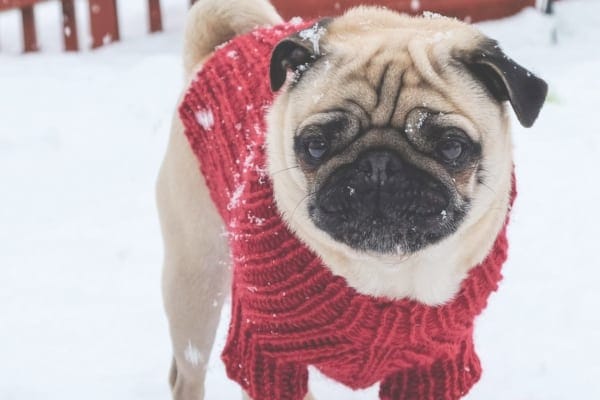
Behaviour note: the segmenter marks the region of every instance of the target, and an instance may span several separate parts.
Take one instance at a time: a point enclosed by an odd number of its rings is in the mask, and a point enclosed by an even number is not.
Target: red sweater
[[[326,375],[354,389],[368,387],[381,381],[380,398],[392,400],[449,400],[461,398],[481,376],[480,362],[474,351],[472,335],[474,319],[482,311],[491,292],[496,290],[507,249],[506,226],[502,229],[491,252],[482,264],[472,269],[456,297],[445,305],[436,307],[426,306],[415,301],[378,298],[358,293],[341,277],[333,275],[312,252],[287,229],[276,208],[271,183],[265,171],[265,112],[274,100],[268,81],[269,55],[277,42],[300,28],[290,23],[276,27],[261,29],[235,39],[216,51],[192,82],[180,108],[180,114],[190,144],[199,161],[213,200],[226,225],[233,258],[232,313],[227,344],[222,355],[229,377],[238,382],[255,400],[302,400],[307,391],[308,365],[313,365]]]

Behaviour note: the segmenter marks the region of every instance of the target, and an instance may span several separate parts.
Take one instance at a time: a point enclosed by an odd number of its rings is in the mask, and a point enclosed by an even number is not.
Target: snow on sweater
[[[357,293],[343,278],[332,274],[312,252],[289,231],[277,211],[265,162],[265,115],[274,98],[268,82],[270,54],[277,42],[302,27],[289,23],[270,28],[262,28],[236,38],[218,49],[197,74],[180,106],[180,113],[190,145],[198,159],[212,198],[226,226],[233,260],[232,309],[228,339],[222,355],[229,377],[237,382],[256,400],[301,400],[307,392],[308,365],[313,365],[326,375],[354,389],[368,387],[381,381],[380,398],[390,400],[453,400],[464,396],[480,377],[481,369],[472,340],[474,318],[484,309],[490,292],[496,290],[507,249],[506,226],[502,229],[491,252],[482,264],[472,269],[455,298],[443,306],[431,307],[409,300],[390,300]]]

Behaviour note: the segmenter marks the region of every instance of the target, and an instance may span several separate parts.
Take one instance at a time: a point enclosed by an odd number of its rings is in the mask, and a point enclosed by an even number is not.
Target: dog
[[[532,126],[548,93],[545,82],[506,56],[495,42],[463,22],[439,16],[409,17],[381,8],[358,7],[335,19],[284,22],[267,0],[202,0],[191,8],[186,25],[184,59],[186,85],[173,120],[169,144],[157,181],[157,200],[165,248],[163,292],[174,352],[170,381],[175,400],[204,399],[204,377],[223,302],[233,287],[231,332],[223,356],[229,376],[242,386],[246,396],[259,400],[309,398],[306,366],[311,365],[350,387],[358,388],[381,382],[381,399],[457,399],[466,394],[482,372],[472,346],[473,321],[500,280],[500,268],[506,256],[505,228],[515,191],[508,103],[523,126]]]

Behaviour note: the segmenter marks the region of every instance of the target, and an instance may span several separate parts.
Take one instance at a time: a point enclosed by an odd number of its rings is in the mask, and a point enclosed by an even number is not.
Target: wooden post
[[[63,17],[62,21],[63,33],[64,44],[65,50],[70,51],[76,51],[79,49],[77,29],[76,21],[76,17],[74,5],[74,0],[62,0],[62,13]]]
[[[92,39],[92,48],[95,48],[120,40],[117,12],[116,0],[89,0],[89,6],[90,20]]]
[[[555,12],[554,7],[554,0],[546,0],[543,5],[543,12],[552,17],[553,17]],[[553,18],[553,24],[551,32],[551,40],[552,44],[556,45],[558,42],[558,32],[556,18]]]
[[[544,8],[544,12],[549,15],[555,14],[554,13],[554,0],[546,0],[545,3]]]
[[[149,12],[150,32],[155,32],[162,31],[162,19],[160,5],[160,0],[148,0]]]
[[[34,13],[33,6],[28,6],[21,8],[23,32],[24,52],[33,52],[38,50],[37,37],[36,32],[35,21],[35,17]]]

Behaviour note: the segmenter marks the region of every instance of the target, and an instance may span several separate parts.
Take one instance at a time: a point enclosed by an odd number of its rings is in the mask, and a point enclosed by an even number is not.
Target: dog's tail
[[[189,11],[186,23],[183,59],[186,77],[190,74],[200,62],[213,52],[214,48],[240,34],[246,33],[258,26],[280,24],[282,19],[268,0],[198,0]]]

